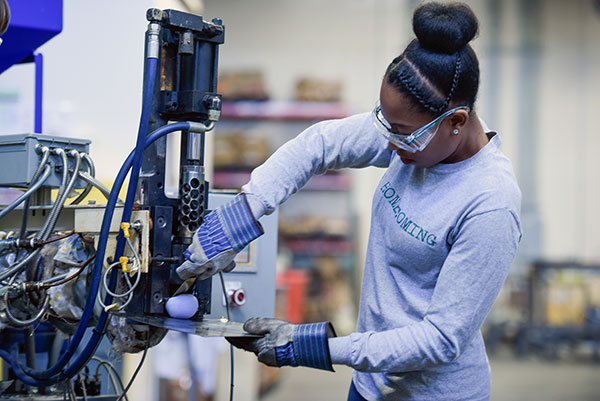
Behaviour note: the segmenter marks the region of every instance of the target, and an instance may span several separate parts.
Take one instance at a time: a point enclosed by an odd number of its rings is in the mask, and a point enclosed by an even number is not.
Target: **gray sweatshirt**
[[[357,331],[351,335],[328,340],[333,364],[344,364],[355,368],[353,380],[359,393],[369,400],[488,400],[490,392],[490,372],[480,328],[505,279],[520,240],[520,193],[510,162],[499,150],[500,137],[488,132],[489,143],[471,158],[454,164],[439,164],[427,169],[404,164],[373,126],[369,112],[340,120],[325,121],[309,128],[275,152],[264,164],[253,171],[250,182],[241,189],[248,194],[252,210],[257,218],[272,211],[305,184],[312,175],[339,168],[375,166],[388,168],[374,194],[370,235],[364,270]]]

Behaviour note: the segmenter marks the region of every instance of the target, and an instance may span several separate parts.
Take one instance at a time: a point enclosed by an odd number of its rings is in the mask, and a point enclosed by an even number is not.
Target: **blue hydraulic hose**
[[[150,113],[152,104],[157,63],[157,58],[147,58],[147,64],[145,82],[143,93],[142,110],[139,127],[136,145],[134,152],[130,177],[127,194],[123,210],[122,222],[129,222],[132,213],[133,203],[135,198],[144,149],[145,140],[148,129]],[[117,245],[115,252],[115,260],[118,260],[124,250],[125,240],[121,231],[119,233]]]
[[[77,358],[65,371],[64,375],[68,377],[80,370],[84,366],[94,353],[104,333],[105,327],[108,317],[108,312],[102,311],[95,329],[91,337],[83,351],[79,354]],[[144,145],[144,149],[160,138],[174,131],[185,131],[190,129],[190,124],[187,122],[180,122],[164,126],[156,130],[148,136]],[[116,281],[116,275],[112,274],[110,285],[114,287],[114,281]],[[112,217],[107,221],[107,231],[106,238],[108,238],[108,231]],[[133,154],[130,154],[126,162],[132,163]],[[110,294],[104,304],[110,304]],[[106,243],[106,239],[102,242],[102,235],[98,244]],[[114,253],[116,258],[118,254]]]
[[[14,373],[17,378],[24,383],[31,386],[42,387],[46,387],[54,384],[58,381],[50,381],[52,380],[45,381],[41,381],[33,379],[25,374],[23,372],[18,362],[18,356],[15,354],[11,355],[4,350],[0,349],[0,358],[1,358],[7,361]]]
[[[148,57],[146,67],[146,76],[144,81],[142,109],[136,147],[133,153],[133,166],[126,200],[123,211],[123,221],[128,221],[130,216],[138,180],[148,123],[153,96],[157,59]],[[29,375],[40,378],[48,378],[58,373],[67,363],[81,342],[93,313],[93,308],[101,276],[101,271],[104,260],[104,251],[101,255],[97,254],[92,282],[86,306],[79,324],[66,352],[62,354],[54,366],[44,371],[22,368]],[[125,164],[116,178],[121,181],[116,192],[115,197],[117,196],[131,164],[129,162],[129,167],[124,170]],[[120,234],[115,255],[120,255],[124,247],[122,236]],[[108,211],[114,209],[114,205],[110,206],[107,202],[105,217],[109,213],[112,220],[112,213]],[[117,180],[110,195],[113,196]],[[98,276],[97,283],[94,277]]]
[[[77,330],[70,343],[68,348],[54,366],[44,371],[38,371],[21,365],[18,369],[13,369],[18,378],[25,383],[38,386],[48,386],[47,382],[40,382],[32,383],[30,378],[25,375],[46,379],[54,383],[79,371],[95,351],[104,333],[104,328],[109,314],[103,310],[92,335],[85,347],[74,362],[59,376],[55,375],[65,366],[58,367],[59,361],[64,360],[68,361],[74,353],[82,339],[83,335],[78,336],[80,329],[84,333],[91,318],[101,277],[103,260],[105,255],[105,248],[116,203],[118,199],[118,195],[129,170],[132,166],[135,153],[131,152],[123,164],[116,178],[110,193],[102,223],[97,251],[92,272],[92,277],[88,299]],[[160,138],[172,132],[189,130],[191,125],[187,122],[180,122],[164,126],[151,133],[145,140],[144,149]],[[0,357],[6,359],[12,368],[17,362],[0,353]],[[107,296],[106,305],[111,302],[112,297]]]

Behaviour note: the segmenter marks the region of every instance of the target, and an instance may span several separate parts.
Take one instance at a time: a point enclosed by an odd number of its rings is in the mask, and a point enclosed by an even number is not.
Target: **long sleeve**
[[[408,372],[451,362],[457,359],[469,344],[478,331],[495,300],[506,277],[521,237],[520,227],[517,217],[507,209],[496,209],[466,218],[458,230],[450,251],[440,271],[427,312],[422,320],[399,328],[378,332],[353,333],[349,336],[329,339],[330,351],[333,363],[345,364],[363,372]]]
[[[253,212],[256,218],[271,212],[298,190],[314,175],[323,173],[330,169],[350,168],[358,168],[370,166],[388,167],[392,154],[384,137],[377,133],[371,121],[370,113],[363,113],[343,119],[326,121],[313,125],[277,150],[267,161],[252,172],[250,182],[242,187],[242,191],[247,194]]]

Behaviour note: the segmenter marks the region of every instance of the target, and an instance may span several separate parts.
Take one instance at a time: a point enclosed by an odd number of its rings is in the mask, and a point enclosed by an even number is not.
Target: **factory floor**
[[[567,401],[600,401],[600,364],[587,362],[550,362],[533,359],[518,360],[510,356],[490,358],[492,370],[492,401]],[[351,376],[351,369],[343,367],[336,367],[336,373],[327,373],[305,368],[284,368],[281,373],[280,380],[262,397],[260,401],[304,401],[308,400],[345,401]]]

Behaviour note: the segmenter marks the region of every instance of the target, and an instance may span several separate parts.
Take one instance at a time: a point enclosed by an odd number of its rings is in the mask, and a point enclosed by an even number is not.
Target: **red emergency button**
[[[233,305],[237,306],[241,306],[245,304],[246,300],[245,291],[241,288],[234,290],[231,296],[231,298]]]

